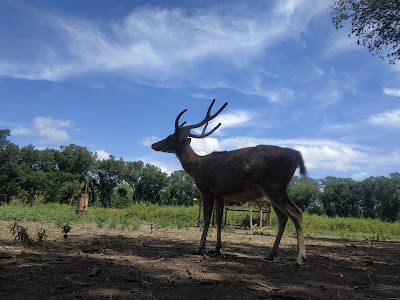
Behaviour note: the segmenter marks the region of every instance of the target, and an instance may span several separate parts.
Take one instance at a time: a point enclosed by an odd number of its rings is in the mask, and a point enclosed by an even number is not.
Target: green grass
[[[129,229],[132,230],[138,230],[142,224],[150,224],[157,228],[187,228],[197,225],[198,206],[185,207],[179,206],[170,206],[148,205],[144,203],[135,204],[126,209],[110,210],[102,208],[89,208],[87,215],[77,215],[74,207],[59,204],[51,203],[49,204],[38,204],[33,207],[22,205],[6,205],[0,206],[0,219],[4,220],[52,222],[56,223],[60,228],[71,224],[96,223],[98,227],[102,227],[121,230]],[[391,223],[383,222],[373,219],[342,218],[338,217],[332,218],[304,213],[303,218],[304,226],[306,234],[324,235],[335,235],[348,238],[355,237],[360,237],[368,239],[400,239],[400,222]],[[227,225],[224,231],[233,233],[247,215],[247,212],[235,212],[229,211],[227,217]],[[289,220],[285,231],[294,233],[295,229],[292,222]],[[277,231],[277,220],[275,214],[272,213],[272,229]],[[253,218],[257,218],[258,214],[253,212]]]
[[[197,206],[189,207],[149,205],[142,203],[137,204],[125,209],[111,210],[103,208],[89,208],[87,215],[77,215],[75,207],[52,203],[50,204],[38,204],[33,207],[25,205],[6,205],[0,206],[0,219],[5,220],[48,222],[54,222],[59,227],[75,223],[81,224],[86,223],[96,223],[99,228],[105,227],[113,229],[125,229],[138,230],[141,224],[152,224],[156,228],[167,228],[171,227],[182,228],[188,228],[197,224]]]

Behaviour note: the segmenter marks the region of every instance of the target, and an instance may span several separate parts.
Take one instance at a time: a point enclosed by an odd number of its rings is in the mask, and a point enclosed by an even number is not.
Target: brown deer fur
[[[186,110],[179,115],[175,124],[176,129],[174,133],[163,140],[153,144],[152,149],[176,154],[186,172],[193,178],[202,196],[204,205],[204,228],[200,244],[195,253],[201,253],[205,246],[207,234],[213,208],[215,201],[217,228],[217,240],[215,252],[220,254],[221,242],[221,226],[225,199],[230,201],[239,202],[254,200],[263,196],[267,197],[274,208],[278,219],[279,227],[276,239],[272,249],[266,258],[271,261],[276,256],[280,241],[288,218],[292,220],[296,228],[297,233],[298,255],[296,260],[298,264],[302,264],[306,256],[303,231],[302,212],[289,198],[286,191],[289,183],[296,169],[300,168],[301,176],[306,177],[307,173],[301,153],[295,150],[276,146],[262,145],[223,152],[216,152],[203,156],[197,155],[190,146],[189,136],[199,138],[210,135],[205,133],[205,127],[201,135],[190,135],[190,129],[204,125],[222,111],[226,104],[215,114],[210,117],[210,112],[215,100],[211,105],[204,120],[196,125],[186,126],[178,126],[178,119]],[[213,133],[220,124],[210,132]]]

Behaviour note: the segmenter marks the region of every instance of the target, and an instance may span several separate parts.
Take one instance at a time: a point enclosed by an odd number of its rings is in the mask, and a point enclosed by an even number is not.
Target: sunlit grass
[[[48,204],[38,204],[33,207],[22,205],[6,205],[0,206],[0,220],[21,221],[54,222],[60,227],[69,224],[96,223],[100,227],[123,230],[127,229],[138,230],[142,224],[148,224],[156,228],[186,228],[197,226],[198,206],[185,207],[181,206],[169,206],[149,205],[145,203],[138,203],[124,209],[113,210],[89,207],[87,215],[77,215],[75,207],[53,203]],[[316,235],[334,235],[347,238],[358,237],[377,240],[400,238],[400,222],[390,223],[372,219],[344,218],[337,217],[332,218],[304,213],[303,218],[305,233]],[[248,212],[235,212],[229,211],[227,217],[227,227],[226,232],[234,232],[234,228],[238,228]],[[272,212],[271,229],[277,230],[277,222],[276,215]],[[296,232],[293,223],[289,220],[286,228],[287,232]],[[258,213],[253,213],[253,218],[258,218]]]

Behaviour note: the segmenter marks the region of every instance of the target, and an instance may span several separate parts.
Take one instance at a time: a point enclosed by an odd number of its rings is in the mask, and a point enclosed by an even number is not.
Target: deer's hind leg
[[[215,201],[216,212],[217,232],[217,239],[216,243],[215,252],[216,254],[220,254],[221,244],[221,231],[223,215],[224,205],[224,200],[221,198],[216,198]]]
[[[306,257],[306,253],[304,241],[304,236],[302,216],[302,210],[291,200],[287,194],[286,190],[275,190],[272,192],[268,192],[268,190],[263,190],[264,194],[269,198],[273,206],[278,217],[279,225],[278,234],[272,250],[270,254],[267,258],[272,259],[276,255],[280,240],[282,236],[285,227],[280,224],[285,224],[283,214],[286,216],[286,221],[289,217],[294,224],[297,233],[297,237],[298,255],[296,261],[298,265],[302,265]]]
[[[272,205],[277,216],[278,222],[278,232],[273,246],[270,252],[266,258],[267,260],[271,261],[276,257],[281,239],[284,232],[285,228],[288,218],[284,213],[279,210],[276,206],[272,204]]]

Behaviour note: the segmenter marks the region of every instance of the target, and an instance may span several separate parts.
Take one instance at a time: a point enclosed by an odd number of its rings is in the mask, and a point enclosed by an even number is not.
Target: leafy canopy
[[[367,47],[370,52],[375,52],[381,59],[388,58],[390,64],[394,64],[400,57],[400,0],[334,0],[331,6],[331,15],[333,23],[337,29],[344,27],[343,23],[349,22],[350,26],[349,37],[353,35],[357,36],[357,44]]]

